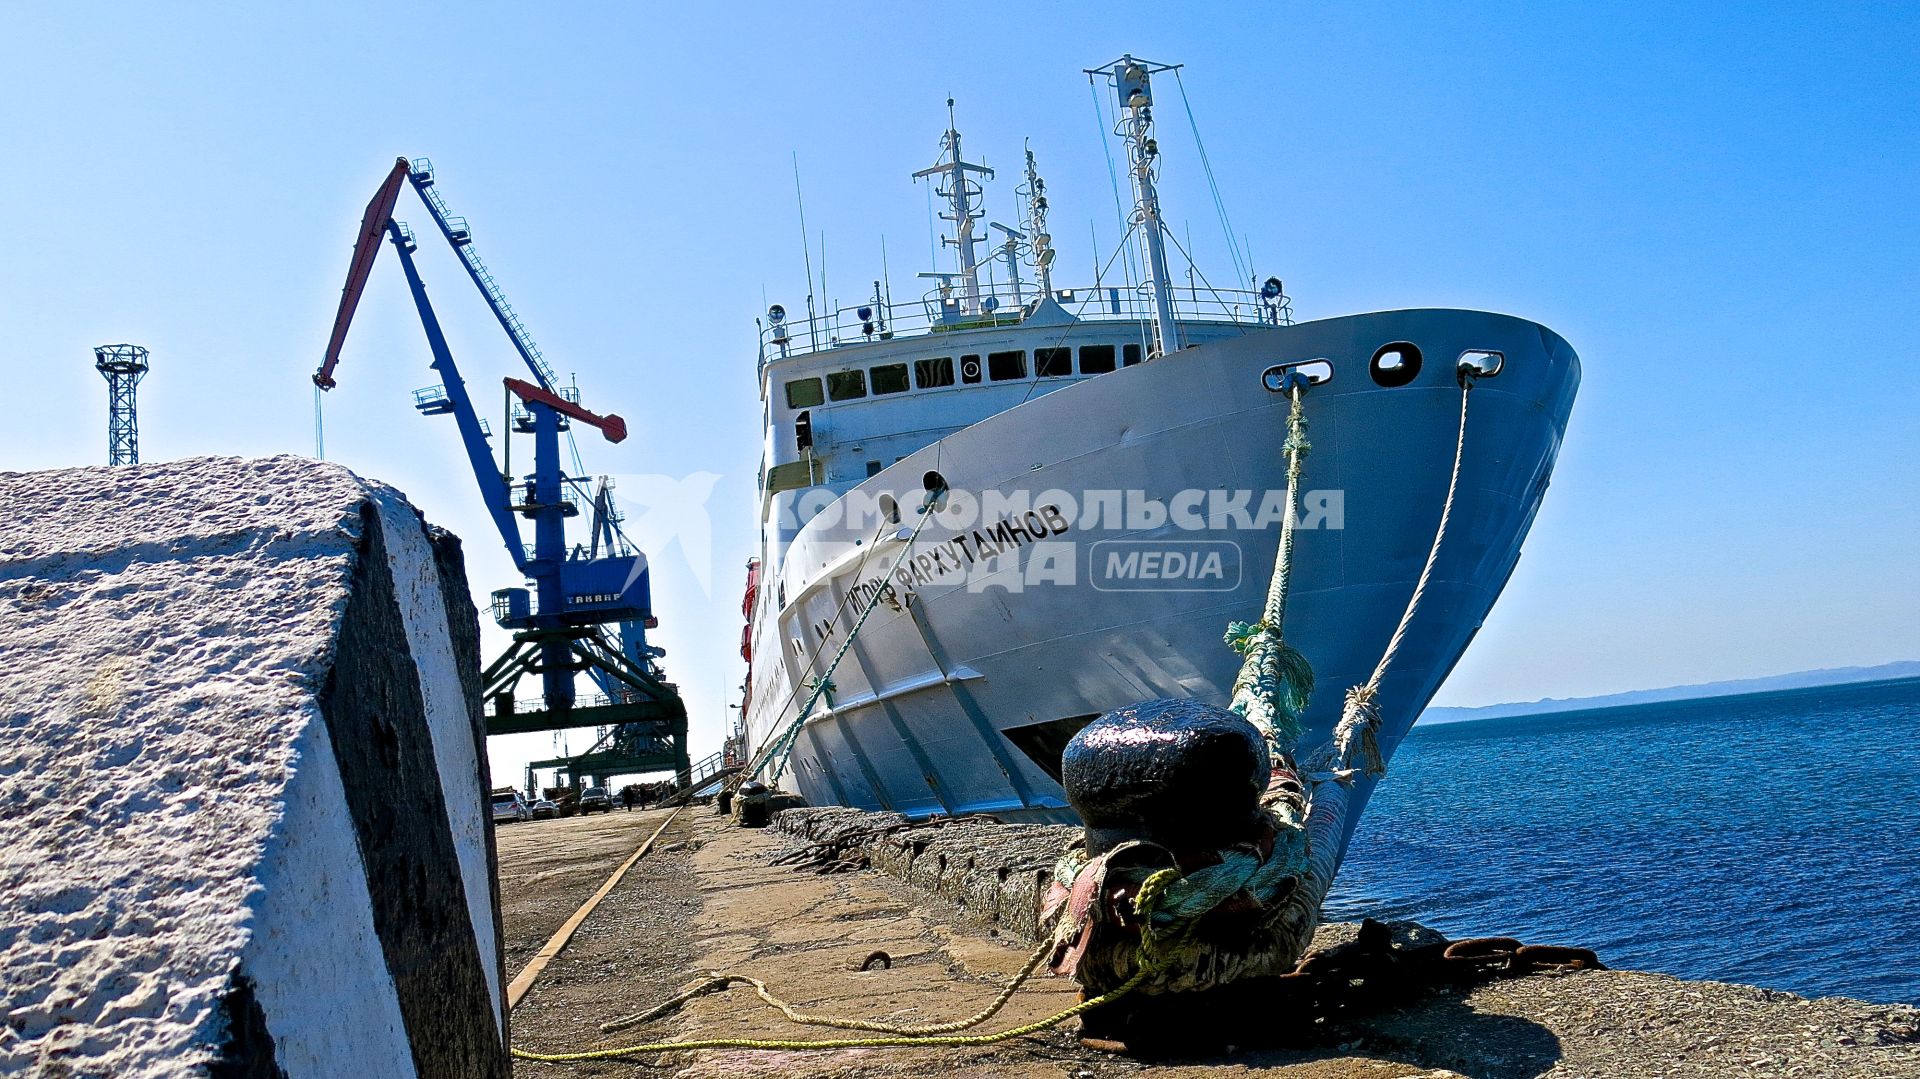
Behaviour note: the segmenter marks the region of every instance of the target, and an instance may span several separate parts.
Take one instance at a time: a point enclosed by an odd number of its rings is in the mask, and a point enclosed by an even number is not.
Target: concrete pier
[[[238,1079],[458,1079],[507,1075],[502,978],[478,681],[478,629],[456,538],[429,528],[399,493],[322,462],[286,457],[254,461],[211,459],[0,476],[0,949],[0,1073],[48,1079],[234,1077]]]
[[[1021,913],[1056,840],[1079,831],[956,821],[935,829],[887,832],[899,818],[841,810],[787,811],[772,829],[739,829],[708,807],[684,811],[588,921],[512,1016],[516,1045],[544,1051],[711,1037],[822,1038],[846,1033],[790,1024],[741,988],[699,999],[669,1019],[605,1036],[597,1025],[656,1005],[710,968],[750,974],[807,1011],[922,1024],[963,1017],[989,1003],[1031,950]],[[1920,1076],[1920,1011],[1618,970],[1500,980],[1458,993],[1441,993],[1327,1030],[1302,1044],[1148,1064],[1083,1047],[1067,1027],[982,1049],[681,1052],[654,1062],[679,1076],[1014,1077],[1273,1076],[1325,1079],[1469,1076],[1478,1079],[1553,1077]],[[539,941],[595,886],[586,866],[556,852],[590,844],[607,872],[658,825],[657,815],[638,813],[517,825],[502,830],[501,855],[509,941]],[[826,836],[877,833],[853,854],[874,868],[834,873],[771,864],[782,854]],[[982,1030],[998,1030],[1053,1013],[1078,999],[1069,979],[1037,978]],[[522,1061],[516,1076],[628,1075],[634,1064],[545,1065]],[[1316,949],[1352,936],[1353,926],[1323,926]],[[875,950],[888,952],[892,969],[856,969]]]

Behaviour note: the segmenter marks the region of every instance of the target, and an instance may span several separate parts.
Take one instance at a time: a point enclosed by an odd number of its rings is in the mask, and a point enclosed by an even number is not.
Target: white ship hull
[[[1473,390],[1457,504],[1432,582],[1383,689],[1383,751],[1389,756],[1466,648],[1509,577],[1547,484],[1580,376],[1575,352],[1554,333],[1520,318],[1468,311],[1414,309],[1263,327],[1060,388],[957,431],[887,467],[845,495],[846,505],[870,505],[880,493],[897,499],[901,523],[874,542],[870,522],[838,523],[830,510],[802,528],[763,576],[751,625],[753,661],[745,727],[751,754],[789,729],[813,679],[837,655],[868,591],[858,587],[892,570],[895,588],[875,607],[830,678],[833,686],[795,735],[781,782],[815,802],[895,810],[915,817],[983,813],[1024,820],[1073,820],[1060,785],[1021,748],[1037,732],[1149,697],[1192,697],[1224,705],[1241,659],[1221,642],[1228,622],[1257,618],[1273,566],[1279,526],[1247,527],[1227,492],[1251,492],[1250,514],[1268,491],[1284,490],[1286,397],[1262,384],[1273,365],[1325,358],[1334,376],[1306,396],[1312,446],[1302,483],[1322,512],[1299,533],[1285,635],[1310,660],[1317,678],[1304,747],[1326,741],[1347,687],[1365,681],[1406,605],[1440,515],[1458,429],[1460,398],[1454,359],[1467,350],[1498,350],[1505,363]],[[1065,491],[1078,505],[1031,519],[994,541],[995,514],[955,529],[964,493],[1041,507]],[[1411,384],[1383,388],[1367,370],[1375,349],[1396,340],[1416,343],[1425,360]],[[909,545],[928,472],[937,472],[956,496]],[[1124,509],[1147,500],[1218,515],[1201,530]],[[1179,561],[1189,580],[1128,576],[1130,552],[1158,553],[1157,570]],[[1217,573],[1191,574],[1209,552],[1220,556]],[[1350,820],[1357,821],[1372,784],[1362,780]],[[1191,491],[1224,493],[1196,505]]]

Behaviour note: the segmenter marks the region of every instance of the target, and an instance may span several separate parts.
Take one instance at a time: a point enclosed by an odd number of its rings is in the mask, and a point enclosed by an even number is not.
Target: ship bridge
[[[1137,288],[1102,286],[1018,295],[1011,285],[981,285],[977,313],[964,311],[958,288],[942,283],[919,302],[842,308],[796,323],[774,322],[762,328],[761,388],[766,436],[760,485],[764,512],[784,492],[823,487],[842,494],[901,458],[955,431],[1068,384],[1143,362],[1151,356],[1153,301]],[[1293,321],[1284,295],[1275,280],[1262,292],[1182,288],[1174,290],[1176,309],[1186,343],[1199,344]],[[781,534],[795,531],[809,513],[782,515]]]
[[[1066,385],[1212,341],[1293,323],[1291,303],[1279,278],[1247,275],[1252,289],[1216,289],[1187,257],[1183,284],[1169,271],[1169,247],[1179,248],[1162,221],[1156,188],[1159,148],[1152,131],[1150,76],[1176,68],[1128,58],[1087,73],[1112,82],[1122,106],[1115,131],[1126,140],[1135,205],[1126,233],[1089,288],[1056,288],[1047,192],[1031,149],[1025,150],[1019,227],[984,220],[982,181],[993,178],[995,170],[965,157],[950,98],[948,123],[937,162],[911,174],[934,185],[951,232],[940,241],[955,252],[953,269],[919,274],[932,285],[920,298],[895,304],[889,282],[875,280],[870,296],[856,304],[819,306],[810,290],[802,318],[775,303],[759,323],[759,377],[765,437],[759,483],[769,558],[776,555],[814,512],[905,457],[957,431]]]

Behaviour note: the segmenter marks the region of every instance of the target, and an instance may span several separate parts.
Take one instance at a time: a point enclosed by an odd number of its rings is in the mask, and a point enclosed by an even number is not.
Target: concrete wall
[[[864,855],[872,869],[903,881],[922,895],[945,900],[964,923],[1003,931],[1037,943],[1041,937],[1039,913],[1057,860],[1081,833],[1081,828],[1061,825],[1003,824],[988,818],[969,818],[910,826],[903,816],[841,807],[807,807],[780,811],[774,822],[778,831],[808,843],[825,844],[851,854]]]
[[[455,538],[429,529],[398,493],[321,462],[277,457],[260,461],[217,459],[0,476],[0,802],[0,1074],[54,1077],[506,1077],[503,977],[478,689],[478,629]]]

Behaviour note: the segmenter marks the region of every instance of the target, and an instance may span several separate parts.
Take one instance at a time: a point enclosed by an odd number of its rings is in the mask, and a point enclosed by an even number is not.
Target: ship
[[[1226,705],[1243,659],[1222,640],[1229,623],[1260,616],[1286,514],[1296,519],[1285,636],[1312,665],[1318,687],[1304,711],[1304,748],[1329,742],[1346,687],[1365,683],[1410,603],[1460,460],[1451,518],[1423,596],[1379,690],[1381,757],[1390,756],[1466,649],[1511,576],[1547,486],[1579,382],[1579,357],[1560,335],[1526,318],[1476,310],[1398,309],[1297,321],[1282,281],[1248,275],[1245,288],[1215,289],[1188,266],[1184,285],[1169,270],[1181,252],[1161,210],[1153,83],[1178,68],[1127,56],[1087,73],[1113,91],[1110,118],[1133,198],[1128,239],[1092,287],[1057,287],[1045,184],[1030,148],[1017,187],[1021,220],[981,257],[982,196],[993,170],[966,158],[951,103],[938,161],[913,175],[935,186],[956,258],[919,299],[894,303],[883,280],[860,304],[765,312],[756,369],[765,440],[757,488],[760,549],[749,565],[741,649],[750,666],[730,753],[753,779],[820,803],[894,811],[913,819],[986,813],[1004,821],[1075,822],[1060,782],[1060,749],[1099,714],[1149,698],[1189,698]],[[1298,384],[1312,437],[1296,504],[1285,504],[1287,416]],[[1355,777],[1344,847],[1376,780]],[[1475,385],[1465,421],[1461,399],[1466,378]]]

